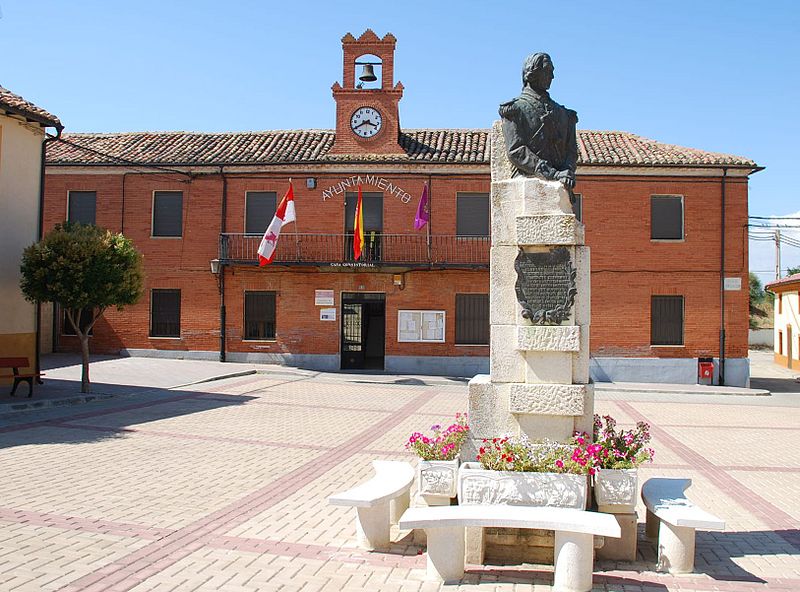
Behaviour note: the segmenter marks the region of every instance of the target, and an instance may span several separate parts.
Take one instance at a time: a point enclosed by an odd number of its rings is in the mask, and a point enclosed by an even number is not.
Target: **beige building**
[[[2,306],[0,317],[0,357],[27,357],[34,365],[36,358],[36,338],[37,330],[36,307],[25,301],[20,290],[20,265],[23,249],[40,239],[41,219],[41,201],[43,177],[42,157],[47,128],[54,128],[59,136],[63,127],[58,118],[0,86],[0,213],[0,302]]]
[[[774,307],[774,359],[777,364],[795,370],[800,370],[800,274],[795,274],[776,281],[764,287],[775,294]]]

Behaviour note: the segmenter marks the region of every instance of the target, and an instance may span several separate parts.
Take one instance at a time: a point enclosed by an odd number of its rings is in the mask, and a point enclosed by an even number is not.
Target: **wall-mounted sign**
[[[375,268],[378,266],[374,263],[360,262],[333,262],[328,265],[331,267],[357,268]]]
[[[336,308],[326,308],[324,309],[320,309],[320,321],[336,321]]]
[[[403,189],[385,178],[373,175],[361,175],[344,178],[338,183],[327,188],[322,191],[323,202],[337,195],[342,195],[347,191],[357,191],[358,185],[376,187],[388,194],[393,195],[400,199],[404,203],[408,203],[412,200],[412,196]]]
[[[724,277],[724,290],[729,291],[740,291],[742,286],[742,281],[740,277]]]
[[[335,304],[334,297],[334,290],[315,290],[315,305],[320,306],[331,306]]]

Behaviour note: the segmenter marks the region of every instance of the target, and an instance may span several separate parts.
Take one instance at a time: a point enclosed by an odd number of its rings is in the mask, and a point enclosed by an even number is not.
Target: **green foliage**
[[[787,276],[795,275],[796,274],[800,274],[800,266],[796,267],[789,267],[787,270]]]
[[[39,242],[24,250],[21,268],[21,290],[28,301],[56,302],[65,308],[76,310],[90,307],[102,310],[110,306],[122,307],[137,302],[142,295],[143,283],[142,257],[130,240],[123,236],[93,225],[64,223],[57,226]]]
[[[749,274],[749,296],[751,305],[762,302],[765,298],[765,293],[761,281],[755,273],[751,272]]]

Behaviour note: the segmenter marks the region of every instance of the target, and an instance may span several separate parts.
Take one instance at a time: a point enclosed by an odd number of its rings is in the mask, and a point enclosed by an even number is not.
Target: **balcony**
[[[473,236],[388,234],[369,232],[365,234],[365,246],[360,259],[356,261],[353,254],[353,234],[329,234],[281,233],[273,263],[289,265],[324,266],[350,268],[404,267],[429,268],[466,268],[489,269],[489,251],[491,239],[487,236]],[[220,234],[219,257],[221,263],[229,265],[257,265],[257,252],[261,239],[261,234]]]

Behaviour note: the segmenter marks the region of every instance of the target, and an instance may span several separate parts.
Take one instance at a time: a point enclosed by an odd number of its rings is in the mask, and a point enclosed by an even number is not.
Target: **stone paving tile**
[[[388,553],[367,553],[355,548],[354,510],[326,505],[327,496],[369,478],[373,458],[412,459],[402,450],[409,433],[448,421],[466,406],[466,386],[374,383],[367,375],[311,375],[282,377],[252,376],[195,386],[183,391],[161,391],[70,409],[48,410],[0,425],[0,590],[58,590],[62,592],[184,591],[249,592],[265,590],[332,591],[551,591],[552,566],[470,566],[460,584],[444,586],[425,580],[425,563],[407,533],[392,531],[396,541]],[[800,554],[797,533],[798,476],[792,444],[799,410],[749,406],[746,400],[687,404],[633,399],[597,399],[597,412],[609,412],[625,425],[643,417],[654,424],[657,465],[641,469],[640,482],[655,475],[693,478],[688,497],[728,521],[725,533],[698,532],[696,574],[676,577],[654,573],[656,546],[641,536],[637,563],[597,562],[594,590],[652,592],[670,590],[753,592],[763,590],[800,591]],[[763,470],[766,459],[773,459],[776,470]]]
[[[15,438],[38,442],[53,438],[59,443],[20,446],[4,451],[0,458],[0,506],[93,519],[105,519],[165,528],[178,528],[224,505],[235,501],[249,492],[287,472],[292,468],[277,455],[266,455],[261,448],[238,444],[174,439],[136,433],[109,438],[97,432],[53,427],[36,429],[14,434]],[[313,459],[320,452],[286,448],[295,463]],[[58,487],[53,486],[56,474]]]
[[[0,589],[4,592],[34,592],[56,590],[72,581],[107,565],[145,544],[146,540],[95,533],[89,533],[23,524],[10,524],[0,520]]]
[[[800,435],[800,425],[797,431],[769,430],[756,428],[740,429],[726,429],[725,427],[700,426],[696,427],[670,427],[664,428],[671,434],[689,446],[702,451],[707,460],[719,466],[738,466],[788,467],[800,469],[800,455],[793,454],[792,450]]]

